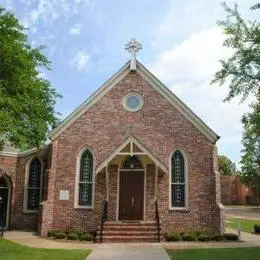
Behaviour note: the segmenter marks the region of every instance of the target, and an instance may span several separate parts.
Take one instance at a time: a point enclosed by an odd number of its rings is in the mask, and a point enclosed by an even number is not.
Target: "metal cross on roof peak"
[[[142,44],[140,44],[136,39],[132,39],[126,44],[125,45],[125,50],[127,50],[131,55],[130,71],[131,70],[136,70],[136,53],[140,50],[142,49]]]

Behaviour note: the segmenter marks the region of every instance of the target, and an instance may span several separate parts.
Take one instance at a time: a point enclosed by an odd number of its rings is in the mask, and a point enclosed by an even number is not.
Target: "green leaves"
[[[235,163],[234,163],[227,157],[223,155],[219,155],[218,157],[218,161],[219,171],[221,175],[230,176],[230,175],[234,175],[238,172],[236,172],[236,168]]]
[[[221,69],[215,73],[214,78],[211,83],[218,83],[220,86],[226,83],[229,85],[229,92],[224,101],[228,101],[237,96],[241,97],[243,102],[250,95],[255,96],[256,99],[251,106],[251,112],[243,116],[242,121],[244,129],[242,142],[243,146],[241,162],[241,174],[244,182],[260,192],[260,107],[260,20],[249,21],[245,21],[239,13],[237,4],[236,3],[232,9],[223,2],[223,6],[227,14],[226,20],[217,22],[223,28],[224,33],[227,37],[223,44],[225,47],[233,49],[233,55],[228,59],[224,61],[221,61]],[[260,5],[259,3],[252,6],[250,9],[259,12]]]
[[[234,52],[232,56],[225,61],[221,61],[222,68],[216,72],[211,84],[217,83],[221,86],[225,83],[229,84],[229,92],[225,100],[228,101],[236,96],[241,96],[243,101],[251,94],[255,95],[260,87],[260,21],[245,21],[239,13],[237,4],[236,3],[232,9],[223,2],[223,6],[227,14],[227,17],[225,21],[219,21],[217,24],[223,28],[224,33],[227,37],[223,44],[226,48],[231,48]]]
[[[25,28],[21,25],[16,17],[2,8],[0,8],[0,99],[0,132],[1,140],[9,140],[14,146],[18,147],[31,146],[38,147],[46,141],[48,130],[56,124],[57,118],[54,108],[56,100],[60,96],[52,86],[49,81],[39,77],[39,68],[50,69],[50,61],[41,53],[42,47],[33,49],[28,42],[27,36],[25,32]]]
[[[241,162],[242,168],[241,168],[243,176],[243,181],[255,189],[260,193],[260,133],[260,91],[257,97],[257,101],[251,105],[251,111],[243,116],[242,122],[244,126],[243,141],[243,146]]]

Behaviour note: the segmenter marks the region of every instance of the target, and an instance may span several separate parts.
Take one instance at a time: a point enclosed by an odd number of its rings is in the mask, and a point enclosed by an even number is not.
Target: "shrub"
[[[82,240],[89,241],[93,241],[93,235],[89,233],[83,233],[80,237],[79,239],[82,241]]]
[[[196,240],[196,236],[193,234],[183,234],[182,236],[182,240],[185,241],[195,241]]]
[[[254,227],[254,231],[256,234],[260,234],[260,225],[255,224]]]
[[[60,239],[65,239],[66,237],[66,233],[64,232],[55,232],[54,235],[55,238]]]
[[[206,235],[210,236],[211,232],[204,230],[198,230],[191,233],[193,234],[197,237],[201,236],[202,235]]]
[[[81,229],[73,228],[71,228],[66,230],[66,234],[72,234],[70,233],[77,234],[79,236],[80,236],[84,233],[86,232]]]
[[[54,237],[55,233],[55,231],[49,231],[47,235],[49,237]]]
[[[202,235],[199,235],[197,239],[199,240],[197,241],[206,242],[204,241],[209,241],[210,240],[210,236],[205,234],[200,234]]]
[[[49,237],[56,237],[56,233],[65,233],[63,231],[59,230],[51,230],[53,231],[49,231],[47,235]]]
[[[171,232],[168,232],[164,234],[165,239],[168,241],[180,241],[181,239],[181,238],[180,234]]]
[[[79,239],[79,235],[76,233],[69,233],[67,237],[69,240],[78,240]]]
[[[224,237],[221,235],[215,235],[211,236],[210,240],[215,241],[220,241],[224,240]]]
[[[225,239],[229,241],[238,241],[239,237],[238,239],[238,235],[230,233],[225,233],[224,236]]]

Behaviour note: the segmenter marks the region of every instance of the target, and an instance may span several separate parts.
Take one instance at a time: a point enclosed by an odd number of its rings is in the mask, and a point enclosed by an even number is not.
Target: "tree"
[[[228,101],[237,96],[241,96],[243,101],[250,95],[255,97],[255,101],[251,104],[251,111],[243,116],[242,121],[244,128],[242,142],[243,146],[241,164],[241,174],[244,181],[256,190],[260,191],[260,184],[259,180],[260,172],[260,104],[260,20],[248,21],[243,19],[238,10],[237,4],[235,4],[233,8],[228,7],[225,3],[223,5],[227,13],[227,17],[225,21],[219,21],[218,23],[224,30],[224,32],[227,37],[223,44],[225,47],[233,49],[233,54],[229,59],[220,61],[222,66],[220,70],[215,73],[214,78],[211,83],[219,83],[220,86],[226,83],[229,85],[229,92],[224,101]],[[260,4],[258,3],[249,8],[253,11],[259,12]]]
[[[0,142],[1,140],[0,151],[6,141],[16,147],[33,146],[39,147],[46,139],[47,133],[50,128],[54,127],[57,119],[54,107],[56,100],[59,96],[48,80],[44,79],[40,76],[39,68],[50,69],[50,61],[41,53],[42,47],[36,48],[32,48],[29,43],[26,33],[26,29],[20,24],[18,19],[10,12],[6,12],[4,8],[0,7]]]
[[[219,155],[218,157],[218,161],[219,171],[221,175],[228,176],[235,175],[236,173],[236,168],[235,163],[232,162],[229,158],[224,155]]]
[[[225,61],[223,60],[220,61],[222,66],[220,70],[216,72],[214,78],[211,83],[218,83],[222,86],[225,82],[229,84],[229,93],[225,100],[225,102],[241,94],[244,101],[250,93],[255,95],[259,92],[260,84],[260,22],[256,20],[247,22],[243,19],[238,11],[238,7],[236,3],[233,9],[229,7],[224,3],[222,3],[227,13],[227,19],[224,21],[219,21],[218,24],[224,29],[224,33],[227,37],[223,44],[225,47],[230,48],[234,51],[233,55]],[[253,9],[258,8],[255,4]]]
[[[251,107],[252,111],[245,115],[243,117],[242,121],[244,126],[243,141],[242,159],[241,160],[242,179],[245,183],[253,188],[260,193],[260,94],[258,97],[258,102],[255,102]]]

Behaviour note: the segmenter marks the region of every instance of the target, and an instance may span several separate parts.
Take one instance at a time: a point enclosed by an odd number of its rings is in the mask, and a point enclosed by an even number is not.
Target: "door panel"
[[[144,190],[144,171],[120,171],[120,183],[119,214],[119,220],[143,220],[143,208],[144,204],[143,200]]]
[[[3,202],[2,207],[0,204],[0,227],[4,226],[5,228],[6,224],[7,213],[8,197],[8,188],[0,188],[0,197],[1,197]]]

